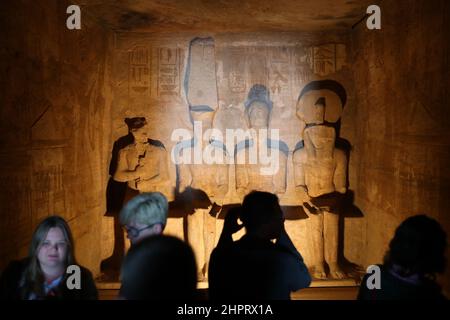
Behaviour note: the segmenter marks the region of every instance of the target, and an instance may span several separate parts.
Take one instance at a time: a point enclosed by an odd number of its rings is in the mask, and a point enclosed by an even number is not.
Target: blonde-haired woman
[[[7,299],[43,300],[48,299],[76,300],[81,299],[94,300],[98,298],[98,293],[91,272],[87,269],[78,265],[75,259],[73,241],[70,229],[66,221],[62,218],[58,216],[50,216],[43,220],[38,226],[33,234],[28,257],[19,261],[14,261],[5,269],[0,278],[0,299]],[[77,275],[76,271],[66,272],[69,265],[75,265],[79,267],[80,272],[79,287],[68,285],[68,278],[72,275]]]

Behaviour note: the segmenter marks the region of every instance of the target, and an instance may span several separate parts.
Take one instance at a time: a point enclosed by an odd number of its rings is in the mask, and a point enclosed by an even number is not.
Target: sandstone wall
[[[439,220],[449,234],[450,228],[449,202],[450,186],[450,110],[449,105],[450,77],[448,29],[450,31],[449,4],[445,1],[415,1],[406,5],[396,2],[381,2],[382,18],[382,30],[369,31],[362,22],[352,33],[353,52],[351,57],[357,103],[356,112],[357,133],[354,142],[355,187],[356,203],[366,215],[366,235],[358,241],[364,241],[363,261],[365,265],[381,262],[396,227],[408,216],[424,213]],[[446,290],[450,288],[448,271],[444,283]]]

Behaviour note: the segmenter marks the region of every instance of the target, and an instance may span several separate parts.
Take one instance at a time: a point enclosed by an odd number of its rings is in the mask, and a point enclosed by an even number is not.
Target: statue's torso
[[[324,194],[330,193],[335,191],[334,183],[333,181],[336,165],[334,158],[325,159],[309,158],[307,157],[305,162],[303,163],[305,174],[305,183],[308,191],[308,195],[312,197],[316,197],[320,196]]]
[[[222,195],[223,197],[228,191],[228,174],[227,154],[225,150],[219,146],[209,145],[203,146],[202,157],[206,147],[210,148],[210,151],[220,154],[223,160],[222,163],[210,163],[212,164],[205,163],[205,159],[202,158],[201,163],[197,164],[194,163],[194,146],[187,146],[181,149],[180,153],[181,157],[186,152],[192,155],[190,164],[183,164],[178,167],[180,171],[186,170],[190,171],[187,173],[190,178],[190,182],[189,186],[194,189],[202,190],[210,196]],[[180,172],[181,176],[186,177],[186,172]]]
[[[267,144],[265,146],[268,150],[262,153],[273,157],[272,160],[278,159],[278,164],[272,173],[270,169],[271,166],[269,160],[260,158],[260,151],[255,143],[254,145],[248,145],[236,152],[236,175],[237,187],[244,187],[248,193],[249,191],[256,190],[270,192],[278,192],[281,190],[275,190],[279,184],[284,184],[285,180],[287,159],[287,155],[278,148],[272,147]],[[240,185],[242,180],[247,180],[248,184],[245,187]],[[244,174],[246,175],[246,179],[237,175]],[[239,162],[245,159],[245,163],[239,163]]]
[[[144,171],[143,176],[139,178],[128,182],[129,187],[136,190],[141,189],[138,185],[140,184],[143,185],[143,181],[148,180],[156,176],[160,173],[160,167],[162,159],[162,152],[166,152],[162,148],[148,144],[146,144],[144,148],[139,148],[134,145],[130,145],[125,148],[128,170],[133,171],[140,165],[143,164]],[[157,185],[153,188],[151,188],[150,184],[146,183],[146,191],[156,191]]]

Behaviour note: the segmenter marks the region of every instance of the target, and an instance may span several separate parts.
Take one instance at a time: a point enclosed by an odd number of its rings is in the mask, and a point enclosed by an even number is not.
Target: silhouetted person
[[[380,289],[369,289],[366,284],[370,274],[366,275],[363,279],[360,288],[358,299],[363,300],[383,300],[406,299],[445,299],[441,292],[441,289],[435,281],[435,273],[442,273],[445,269],[446,262],[444,256],[447,245],[446,234],[440,225],[437,221],[424,215],[419,215],[408,218],[400,224],[395,233],[394,238],[390,241],[389,249],[384,258],[384,264],[379,266],[381,270],[380,285]]]
[[[240,208],[231,209],[225,218],[223,230],[218,244],[211,255],[209,273],[209,295],[212,300],[240,299],[290,299],[290,293],[309,286],[311,278],[300,254],[285,231],[283,214],[276,195],[266,192],[254,191],[246,195]],[[240,239],[234,242],[231,235],[240,230],[244,225],[247,233]],[[238,225],[238,217],[244,224]],[[277,239],[273,244],[272,239]]]
[[[80,269],[80,288],[68,288],[67,283],[68,277],[72,274],[66,272],[68,266],[77,264],[74,254],[74,246],[70,228],[64,219],[58,216],[50,216],[43,220],[38,226],[33,234],[29,251],[28,257],[22,260],[11,262],[1,275],[0,280],[0,300],[8,299],[39,300],[46,300],[50,299],[63,300],[96,300],[98,296],[97,290],[91,273],[88,269],[78,266]]]
[[[120,291],[119,298],[130,300],[172,300],[189,301],[195,299],[197,280],[197,275],[196,264],[193,252],[189,245],[176,237],[161,235],[150,237],[143,240],[136,245],[131,247],[125,259],[122,269],[122,286]]]

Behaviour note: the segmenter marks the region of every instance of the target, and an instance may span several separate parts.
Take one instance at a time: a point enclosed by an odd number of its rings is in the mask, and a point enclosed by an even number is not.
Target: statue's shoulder
[[[293,157],[293,161],[296,163],[302,162],[306,161],[306,157],[307,155],[306,150],[305,150],[303,141],[299,141],[301,142],[297,143],[295,150],[294,148]]]
[[[301,140],[297,142],[294,148],[294,152],[295,152],[300,149],[304,149],[304,140]]]
[[[285,155],[288,156],[289,152],[289,148],[287,144],[283,141],[281,140],[277,140],[267,139],[267,147],[273,149],[277,149]]]

